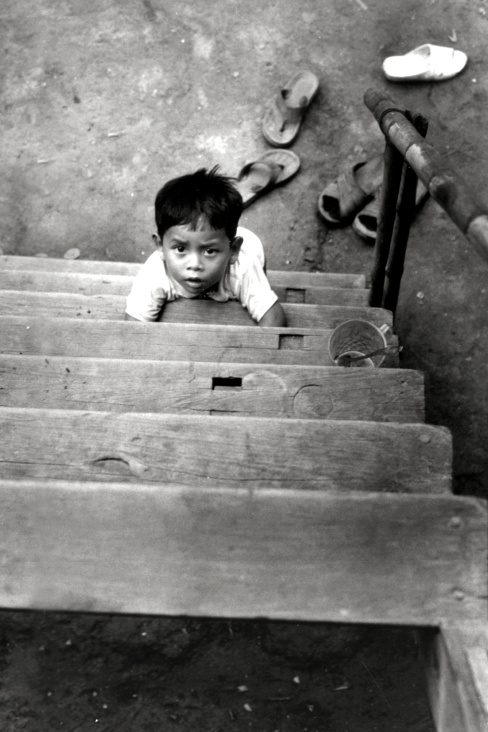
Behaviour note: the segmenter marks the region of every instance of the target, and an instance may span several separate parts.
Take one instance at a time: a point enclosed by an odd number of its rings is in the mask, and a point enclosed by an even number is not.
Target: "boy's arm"
[[[153,254],[142,266],[134,279],[126,304],[125,320],[140,322],[156,321],[166,301],[168,292],[166,275],[162,261]]]
[[[241,228],[237,231],[243,235],[243,241],[236,264],[235,276],[238,284],[236,291],[237,296],[241,303],[260,326],[267,327],[283,327],[287,325],[285,313],[270,285],[265,272],[265,262],[263,246],[258,237],[245,229]]]
[[[262,317],[258,322],[259,326],[264,327],[282,327],[286,326],[286,316],[284,311],[280,303],[277,300]]]

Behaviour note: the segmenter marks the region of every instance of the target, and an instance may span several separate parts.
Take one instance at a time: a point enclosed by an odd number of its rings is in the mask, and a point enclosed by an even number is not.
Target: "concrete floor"
[[[301,171],[291,183],[254,203],[244,214],[242,222],[261,236],[266,246],[269,268],[370,273],[373,251],[348,229],[329,229],[317,214],[317,197],[326,183],[358,159],[383,149],[383,138],[362,97],[367,87],[386,90],[400,106],[423,113],[429,120],[428,140],[465,179],[487,210],[488,141],[487,0],[292,0],[193,0],[88,0],[82,3],[71,0],[3,0],[0,17],[3,54],[0,66],[1,139],[0,248],[7,254],[62,256],[67,249],[79,247],[82,258],[143,261],[151,251],[153,201],[157,189],[170,177],[217,164],[231,176],[268,148],[259,130],[264,106],[296,69],[309,68],[320,77],[320,91],[292,148],[301,157]],[[427,381],[427,421],[451,428],[454,439],[454,485],[456,492],[488,498],[488,341],[486,335],[488,268],[434,201],[427,201],[412,229],[396,324],[403,347],[403,365],[424,370]],[[392,84],[384,79],[380,65],[384,57],[405,52],[424,42],[455,46],[469,54],[469,65],[459,77],[439,84]],[[405,722],[378,721],[382,715],[361,729],[428,729]]]

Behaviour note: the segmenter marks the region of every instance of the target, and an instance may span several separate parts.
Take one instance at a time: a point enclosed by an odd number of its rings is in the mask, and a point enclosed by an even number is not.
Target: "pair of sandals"
[[[383,153],[374,156],[366,161],[358,163],[329,183],[320,194],[318,201],[318,209],[321,216],[330,226],[341,226],[351,223],[354,231],[369,244],[374,244],[376,240],[384,166]],[[417,186],[415,205],[417,211],[429,193],[423,183],[419,180]]]
[[[297,154],[285,149],[296,139],[306,111],[319,89],[319,79],[311,71],[300,71],[293,76],[268,105],[263,116],[262,127],[263,136],[271,145],[280,149],[267,152],[255,161],[244,166],[237,177],[237,186],[241,193],[246,208],[257,198],[288,181],[299,171],[300,161]],[[319,198],[319,211],[328,224],[339,225],[352,221],[353,229],[368,242],[375,242],[379,204],[379,191],[383,166],[376,158],[359,164],[325,188]],[[394,56],[384,59],[383,70],[387,78],[392,81],[429,81],[449,79],[461,72],[467,63],[467,56],[463,52],[431,44],[424,44],[402,56]],[[427,195],[425,187],[418,181],[416,205],[420,206]]]
[[[255,161],[247,164],[242,168],[237,178],[236,186],[241,194],[245,208],[259,197],[288,182],[300,169],[300,158],[293,152],[286,149],[297,137],[307,109],[319,90],[319,80],[311,71],[300,71],[293,75],[289,81],[268,105],[264,113],[262,124],[262,133],[267,142],[278,149],[266,152]]]

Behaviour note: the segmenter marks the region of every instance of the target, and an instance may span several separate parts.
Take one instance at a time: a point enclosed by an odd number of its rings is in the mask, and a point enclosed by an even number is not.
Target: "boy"
[[[160,189],[155,199],[155,214],[157,233],[152,236],[156,249],[138,272],[127,300],[126,319],[145,321],[158,320],[165,303],[180,298],[210,298],[220,302],[238,299],[260,326],[286,326],[285,315],[276,295],[271,289],[264,271],[264,254],[261,242],[254,234],[238,225],[243,206],[241,196],[228,177],[220,175],[216,167],[209,171],[201,169],[194,173],[171,180]]]

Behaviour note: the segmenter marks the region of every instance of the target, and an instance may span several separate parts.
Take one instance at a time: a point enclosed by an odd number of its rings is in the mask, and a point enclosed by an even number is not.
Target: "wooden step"
[[[126,297],[103,295],[92,296],[72,293],[32,292],[13,290],[0,290],[0,311],[4,315],[28,315],[33,313],[41,317],[78,317],[92,319],[124,320],[125,315]],[[289,303],[283,303],[289,327],[333,328],[345,320],[358,318],[368,320],[378,325],[387,324],[391,325],[393,320],[391,312],[383,309],[354,306],[313,305]],[[211,300],[190,300],[182,299],[167,304],[164,309],[164,322],[178,322],[222,324],[255,324],[246,310],[236,300],[221,304]]]
[[[8,479],[35,478],[53,478],[73,480],[141,480],[161,483],[176,482],[195,487],[230,485],[236,487],[245,485],[249,490],[262,487],[301,488],[323,490],[413,492],[449,492],[451,488],[451,436],[447,429],[428,425],[351,421],[238,417],[134,413],[119,413],[19,408],[0,408],[0,477]]]
[[[259,618],[432,626],[456,620],[461,606],[466,621],[487,616],[486,590],[487,522],[480,500],[448,496],[365,493],[327,493],[305,490],[201,488],[137,483],[71,483],[67,481],[0,481],[0,503],[2,514],[0,581],[0,606],[9,608],[160,615]]]
[[[268,328],[241,326],[196,325],[168,323],[144,323],[121,321],[57,318],[38,318],[30,316],[0,316],[0,353],[12,354],[137,359],[149,360],[258,363],[325,365],[332,365],[328,352],[328,342],[332,331],[324,329]],[[384,363],[388,366],[398,365],[398,354],[390,353]],[[392,344],[397,344],[397,338],[393,337]]]
[[[333,328],[346,320],[353,319],[367,320],[379,326],[386,324],[392,326],[393,317],[391,312],[380,308],[373,308],[366,306],[328,305],[315,305],[291,303],[281,303],[286,315],[288,327]],[[219,303],[212,300],[199,300],[181,299],[166,304],[161,318],[162,322],[210,323],[227,324],[255,324],[246,310],[236,301],[230,301],[226,303]]]
[[[141,268],[141,263],[133,263],[80,259],[70,260],[55,258],[33,257],[9,255],[0,255],[0,270],[29,270],[51,272],[80,273],[108,276],[121,276],[133,278]],[[267,275],[272,286],[307,288],[328,287],[339,288],[365,288],[365,278],[362,274],[307,272],[296,271],[268,270]]]
[[[127,297],[131,289],[134,277],[117,275],[78,273],[61,271],[23,270],[0,270],[0,290],[10,290],[57,293],[62,292],[77,293],[87,295],[115,295]],[[273,288],[281,302],[311,304],[366,306],[368,302],[369,290],[350,287],[302,287],[276,284]]]
[[[174,412],[200,414],[218,413],[242,416],[372,420],[376,421],[419,422],[424,421],[424,380],[422,374],[413,370],[291,366],[280,366],[267,364],[180,362],[38,356],[0,355],[0,407],[33,407],[103,411]]]

